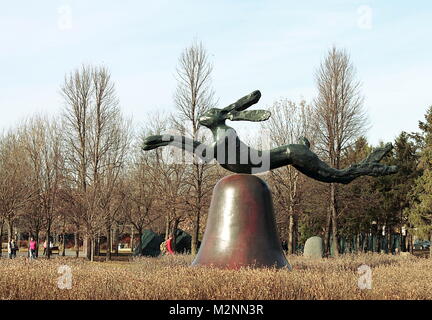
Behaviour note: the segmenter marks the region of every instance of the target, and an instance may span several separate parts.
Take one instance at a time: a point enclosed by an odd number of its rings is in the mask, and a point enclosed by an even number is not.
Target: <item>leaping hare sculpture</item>
[[[204,161],[215,159],[226,169],[238,173],[259,173],[284,166],[291,165],[304,174],[314,179],[325,182],[334,182],[346,184],[358,177],[366,175],[377,176],[392,174],[397,171],[397,167],[384,165],[378,162],[392,150],[392,144],[388,143],[384,147],[375,149],[366,159],[345,169],[339,170],[329,166],[310,150],[310,142],[302,136],[299,144],[290,144],[264,151],[253,149],[242,142],[234,129],[226,125],[225,120],[240,121],[266,121],[271,115],[269,111],[261,110],[244,111],[248,108],[259,101],[261,93],[257,90],[223,109],[213,108],[202,115],[199,120],[200,124],[210,129],[214,138],[214,142],[208,146],[184,136],[164,135],[156,135],[147,137],[144,141],[143,150],[151,150],[163,146],[171,145],[192,152]]]

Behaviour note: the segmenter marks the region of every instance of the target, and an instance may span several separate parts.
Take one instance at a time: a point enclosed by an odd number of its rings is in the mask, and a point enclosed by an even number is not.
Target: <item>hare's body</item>
[[[309,142],[304,137],[301,144],[291,144],[268,150],[257,150],[250,147],[241,141],[235,130],[225,124],[226,120],[264,121],[270,117],[270,112],[262,110],[242,111],[258,101],[261,96],[259,90],[254,92],[223,109],[210,109],[200,119],[200,123],[211,130],[215,141],[209,145],[204,145],[197,141],[181,136],[164,135],[150,136],[145,139],[143,149],[148,150],[163,146],[170,145],[192,152],[204,161],[208,162],[216,158],[221,166],[230,171],[238,173],[260,173],[287,165],[291,165],[304,174],[316,180],[327,182],[349,183],[356,178],[363,175],[377,176],[391,174],[397,171],[397,167],[383,165],[378,163],[392,148],[391,143],[382,148],[378,148],[367,158],[361,162],[343,170],[334,169],[319,159],[317,155],[309,149]]]

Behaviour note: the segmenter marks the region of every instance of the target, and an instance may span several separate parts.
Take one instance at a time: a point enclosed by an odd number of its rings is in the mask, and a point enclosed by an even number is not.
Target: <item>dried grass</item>
[[[0,299],[172,299],[288,299],[432,299],[432,260],[423,258],[394,256],[379,254],[355,254],[332,259],[313,260],[298,256],[289,256],[288,259],[293,266],[293,270],[256,269],[224,270],[200,267],[189,267],[192,257],[187,255],[169,256],[158,258],[141,258],[126,262],[90,262],[80,259],[58,257],[50,260],[42,259],[30,261],[26,258],[0,259]],[[372,290],[359,290],[357,269],[362,263],[372,267]],[[73,278],[72,289],[59,289],[57,285],[58,278],[62,275],[57,273],[59,266],[65,264],[72,268]]]

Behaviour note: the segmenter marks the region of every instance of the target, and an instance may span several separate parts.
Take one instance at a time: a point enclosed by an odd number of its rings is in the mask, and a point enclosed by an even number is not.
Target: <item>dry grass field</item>
[[[289,256],[288,259],[293,267],[292,271],[284,270],[260,269],[222,270],[210,268],[190,267],[191,256],[169,256],[158,258],[140,258],[123,262],[90,262],[80,259],[55,257],[49,261],[45,259],[29,261],[25,258],[18,258],[14,260],[0,259],[0,299],[163,299],[289,299],[432,299],[432,260],[414,257],[393,256],[381,254],[360,254],[320,260],[311,260],[298,256]],[[357,268],[364,263],[372,268],[372,289],[359,289]],[[60,265],[69,265],[73,276],[71,289],[58,289],[58,280],[61,275],[58,271]]]

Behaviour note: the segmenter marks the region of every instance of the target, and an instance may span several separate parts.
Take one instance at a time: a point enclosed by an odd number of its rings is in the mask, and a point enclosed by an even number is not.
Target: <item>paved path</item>
[[[76,256],[76,252],[73,250],[68,250],[68,248],[65,252],[65,255],[68,256],[74,257]],[[28,252],[21,249],[17,254],[18,257],[24,257],[28,256]],[[3,249],[2,252],[2,258],[7,258],[8,256],[7,250]],[[39,257],[44,257],[43,254],[43,249],[39,251]],[[79,255],[80,257],[84,257],[84,255],[82,251],[80,251]],[[59,256],[56,254],[55,254],[51,256]],[[59,254],[61,257],[62,252],[59,253],[61,254]]]

